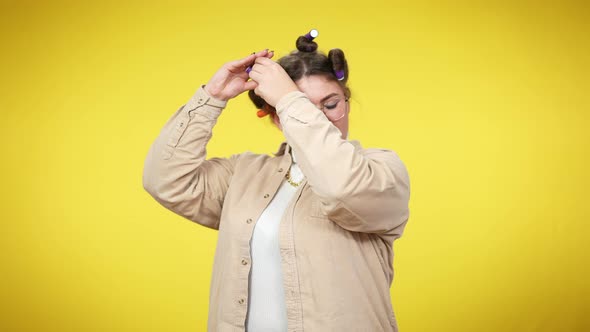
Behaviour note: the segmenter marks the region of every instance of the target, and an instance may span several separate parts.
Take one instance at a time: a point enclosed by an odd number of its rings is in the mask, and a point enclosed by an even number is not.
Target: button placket
[[[300,284],[298,274],[297,261],[295,253],[295,247],[293,229],[293,217],[295,207],[299,201],[305,186],[304,181],[295,194],[295,198],[289,206],[283,216],[284,219],[281,221],[280,240],[281,267],[282,267],[285,296],[287,304],[287,318],[289,323],[289,327],[296,331],[302,330],[302,319]]]

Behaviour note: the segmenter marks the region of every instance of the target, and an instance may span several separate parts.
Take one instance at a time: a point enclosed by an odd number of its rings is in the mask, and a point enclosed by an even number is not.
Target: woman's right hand
[[[205,91],[212,97],[224,101],[231,99],[246,91],[255,89],[257,87],[257,83],[249,79],[249,75],[246,71],[246,68],[254,64],[256,58],[261,57],[271,58],[275,54],[267,49],[266,49],[239,60],[232,61],[225,64],[217,71],[205,86]]]

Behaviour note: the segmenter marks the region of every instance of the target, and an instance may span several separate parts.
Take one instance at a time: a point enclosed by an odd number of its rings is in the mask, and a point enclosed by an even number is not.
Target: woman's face
[[[298,87],[310,100],[317,108],[324,112],[327,118],[340,130],[342,139],[346,139],[348,133],[349,115],[349,104],[342,88],[336,81],[329,80],[322,76],[316,75],[301,78],[301,79],[295,82]],[[282,130],[278,116],[275,116],[273,119],[276,125]]]

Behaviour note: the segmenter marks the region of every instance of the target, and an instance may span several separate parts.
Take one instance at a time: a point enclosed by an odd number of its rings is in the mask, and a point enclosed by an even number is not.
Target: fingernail
[[[252,52],[251,55],[253,55],[257,52]]]
[[[268,53],[274,53],[274,50],[272,50]]]

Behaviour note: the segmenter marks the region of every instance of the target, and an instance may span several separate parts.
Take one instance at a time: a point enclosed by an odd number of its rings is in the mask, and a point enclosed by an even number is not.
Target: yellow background
[[[401,331],[590,331],[588,266],[589,178],[589,17],[587,2],[465,3],[366,1],[351,4],[341,1],[259,1],[163,1],[158,4],[141,1],[1,1],[0,8],[1,75],[0,252],[0,331],[205,331],[208,293],[216,233],[177,216],[157,204],[142,188],[142,167],[147,150],[168,118],[225,62],[268,47],[282,57],[294,48],[295,38],[313,28],[320,30],[319,49],[342,48],[349,59],[353,97],[350,135],[368,147],[383,147],[397,151],[409,170],[412,182],[411,217],[405,234],[395,245],[396,276],[391,292]],[[263,153],[274,153],[283,136],[267,121],[259,120],[245,94],[229,104],[215,129],[209,156],[224,156],[248,150]]]

